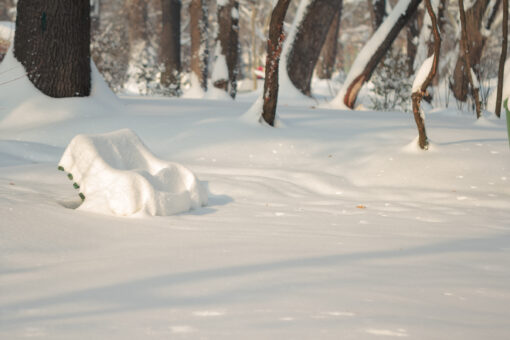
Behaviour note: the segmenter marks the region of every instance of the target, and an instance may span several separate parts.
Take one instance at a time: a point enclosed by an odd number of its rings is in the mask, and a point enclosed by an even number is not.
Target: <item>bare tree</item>
[[[332,103],[334,105],[343,105],[353,109],[358,94],[363,84],[370,79],[373,72],[379,63],[383,58],[402,29],[414,14],[421,0],[400,0],[393,10],[361,50],[353,64],[345,82],[339,93]]]
[[[17,14],[14,47],[14,55],[25,67],[29,80],[43,93],[51,97],[80,97],[89,96],[91,89],[90,36],[90,0],[55,0],[51,1],[37,0],[19,0],[17,4]]]
[[[481,33],[483,18],[489,4],[490,0],[477,0],[468,10],[458,10],[461,12],[461,25],[465,31],[466,36],[469,40],[469,44],[466,45],[469,51],[469,55],[468,56],[470,65],[476,71],[480,62],[484,46],[487,38]],[[465,68],[466,63],[465,58],[466,48],[460,48],[458,57],[453,74],[453,81],[451,85],[452,91],[456,99],[460,101],[467,101],[468,87],[470,75],[469,69]]]
[[[263,108],[262,117],[270,126],[274,126],[279,87],[278,80],[279,59],[281,55],[284,38],[283,27],[283,23],[289,6],[290,0],[279,0],[272,12],[269,31],[269,38],[267,44],[267,52],[264,87],[263,98]]]
[[[317,75],[320,79],[331,79],[332,75],[334,71],[338,48],[338,41],[340,24],[341,20],[342,6],[342,0],[340,0],[340,6],[338,11],[335,16],[327,34],[325,43],[324,43],[317,65],[316,69]]]
[[[191,55],[191,71],[203,90],[207,91],[208,62],[209,58],[208,39],[208,4],[207,0],[191,0],[189,7],[190,19]]]
[[[339,11],[342,4],[342,0],[312,0],[307,7],[303,18],[300,23],[290,51],[287,58],[287,72],[290,79],[296,88],[306,95],[311,95],[311,78],[329,29],[335,16]]]
[[[221,79],[213,79],[215,87],[222,89],[229,93],[232,98],[235,98],[237,93],[237,78],[239,70],[239,2],[236,0],[229,0],[218,4],[217,13],[218,11],[218,24],[219,28],[218,37],[218,41],[220,45],[220,54],[217,60],[218,63],[225,63],[228,71],[228,79],[222,75]],[[215,65],[215,67],[225,67],[222,65]]]
[[[472,44],[471,37],[468,38],[467,30],[466,13],[464,9],[464,5],[463,0],[459,0],[459,10],[461,25],[461,37],[460,41],[461,49],[463,52],[464,67],[465,67],[464,71],[468,79],[471,86],[472,93],[474,101],[475,101],[477,118],[481,118],[481,105],[480,101],[478,80],[476,79],[476,75],[472,69],[470,49],[475,44]]]
[[[498,76],[498,81],[496,103],[496,108],[495,112],[498,118],[501,116],[502,96],[504,77],[504,70],[507,53],[508,39],[508,13],[509,9],[508,4],[508,0],[503,0],[503,21],[502,25],[503,35],[502,49],[499,63]]]
[[[428,139],[426,133],[424,118],[421,112],[420,104],[423,97],[426,95],[428,86],[430,85],[437,71],[441,44],[441,39],[436,15],[429,0],[425,0],[426,8],[431,20],[434,39],[434,46],[432,64],[428,63],[429,59],[423,65],[430,68],[427,76],[421,84],[417,84],[417,88],[413,89],[412,100],[413,112],[419,135],[418,143],[420,148],[424,150],[428,149]]]
[[[181,0],[161,0],[162,10],[162,22],[163,20],[160,48],[160,61],[162,61],[164,65],[164,69],[161,75],[161,83],[166,90],[167,93],[174,96],[180,95],[181,65],[181,43],[180,39],[181,9]]]

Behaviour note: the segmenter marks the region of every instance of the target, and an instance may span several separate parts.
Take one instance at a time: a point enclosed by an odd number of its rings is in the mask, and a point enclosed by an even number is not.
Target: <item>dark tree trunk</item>
[[[409,22],[407,26],[406,38],[407,53],[407,57],[408,75],[411,76],[414,74],[414,65],[417,54],[418,48],[418,44],[415,42],[419,39],[420,33],[420,28],[422,27],[423,19],[419,9],[413,15]]]
[[[202,89],[206,92],[207,88],[208,62],[209,58],[208,41],[208,5],[207,0],[192,0],[189,6],[190,18],[191,55],[191,71],[196,77]]]
[[[501,0],[496,0],[496,1],[493,6],[485,27],[486,29],[490,29],[490,28],[496,17],[497,16],[499,7],[501,3]]]
[[[498,81],[496,103],[496,108],[495,112],[498,118],[501,114],[502,96],[504,77],[504,70],[507,52],[508,40],[508,13],[509,9],[508,4],[508,0],[503,0],[503,24],[502,22],[503,35],[502,50],[500,58],[498,74]]]
[[[279,0],[272,12],[269,31],[269,38],[267,44],[267,52],[264,87],[263,98],[263,108],[262,117],[267,124],[274,126],[276,111],[279,83],[278,85],[279,64],[284,38],[283,27],[283,23],[289,6],[290,0]]]
[[[478,67],[486,40],[481,31],[482,21],[490,0],[477,0],[475,4],[465,12],[465,25],[466,35],[470,41],[468,45],[470,65],[477,71]],[[467,99],[469,78],[465,68],[465,49],[461,48],[459,50],[459,56],[457,60],[453,75],[453,82],[451,85],[452,91],[456,99],[462,101],[466,101]]]
[[[433,35],[434,36],[433,59],[433,64],[425,80],[420,86],[419,90],[412,94],[412,100],[413,112],[419,135],[419,147],[424,150],[428,149],[429,142],[426,133],[424,118],[421,114],[421,110],[420,106],[422,98],[426,95],[428,86],[429,86],[437,73],[439,54],[440,56],[441,39],[438,25],[437,18],[431,5],[430,0],[425,0],[427,11],[431,19]]]
[[[399,13],[398,19],[387,33],[382,41],[375,41],[369,40],[368,44],[377,43],[378,45],[375,51],[366,63],[363,63],[363,68],[358,74],[353,74],[349,73],[347,80],[339,94],[342,98],[343,103],[349,108],[353,108],[358,94],[363,84],[370,79],[373,72],[379,63],[384,57],[394,41],[402,29],[407,23],[416,11],[421,0],[410,0],[405,10]],[[354,66],[359,59],[360,58],[367,58],[363,54],[363,48],[353,64]],[[388,20],[393,14],[391,12]],[[379,27],[378,31],[383,28],[384,27]]]
[[[374,32],[377,30],[384,20],[387,14],[386,11],[386,0],[368,0],[368,6],[370,14],[372,26]]]
[[[225,6],[218,6],[218,21],[219,27],[218,38],[221,49],[221,54],[225,56],[226,63],[228,71],[228,79],[220,79],[215,81],[214,86],[224,90],[229,93],[232,98],[235,98],[237,91],[237,77],[239,70],[239,2],[236,0],[229,0]]]
[[[17,6],[17,15],[14,48],[14,55],[23,65],[31,82],[43,93],[49,96],[58,98],[65,97],[80,97],[89,96],[91,87],[90,38],[90,0],[54,0],[50,1],[38,0],[19,0]]]
[[[472,47],[477,48],[476,42],[473,42],[467,32],[467,26],[466,13],[464,7],[463,0],[459,0],[459,11],[461,24],[461,28],[462,32],[460,41],[461,49],[462,53],[463,51],[464,72],[471,86],[473,98],[475,102],[477,118],[481,118],[481,108],[478,85],[475,85],[475,79],[472,78],[477,75],[475,75],[471,72],[473,65],[471,58],[471,51]],[[481,54],[481,46],[480,49],[475,55],[478,59],[476,61],[476,65],[478,65]],[[467,83],[466,85],[466,92],[467,90]],[[483,43],[480,45],[483,46]]]
[[[335,16],[327,34],[325,44],[324,42],[317,66],[317,76],[321,79],[331,79],[332,75],[334,71],[338,48],[338,42],[340,23],[341,22],[342,4],[343,0],[340,0],[340,6],[338,11]]]
[[[160,60],[164,65],[164,70],[161,75],[161,84],[168,90],[170,95],[177,96],[180,94],[181,64],[181,44],[180,40],[181,6],[181,0],[161,0],[162,10],[162,22],[163,20],[160,51]]]
[[[287,63],[287,71],[290,79],[296,88],[307,96],[311,96],[311,81],[315,67],[330,26],[342,3],[342,0],[313,0],[306,9],[306,13],[298,28],[291,50],[289,53]]]

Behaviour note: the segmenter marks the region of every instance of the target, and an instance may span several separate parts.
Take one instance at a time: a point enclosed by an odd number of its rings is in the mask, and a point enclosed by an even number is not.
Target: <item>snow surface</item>
[[[116,114],[124,106],[118,100],[114,93],[110,90],[94,64],[92,64],[92,89],[90,98],[67,98],[55,100],[51,100],[36,89],[28,79],[24,68],[13,56],[12,45],[0,66],[0,83],[2,100],[0,110],[0,128],[16,128],[32,126],[37,129],[42,125],[74,118],[91,119],[98,116]]]
[[[333,108],[348,109],[344,102],[344,98],[347,92],[349,86],[352,82],[355,79],[360,75],[372,56],[373,56],[378,47],[379,47],[400,17],[405,14],[411,0],[399,0],[399,1],[369,40],[363,47],[357,55],[350,69],[343,86],[335,98],[330,102],[329,106]]]
[[[180,164],[166,162],[158,159],[145,147],[140,139],[132,130],[124,129],[109,133],[94,135],[78,135],[70,142],[59,163],[59,167],[72,175],[72,179],[79,185],[80,192],[85,196],[85,201],[79,206],[81,210],[122,216],[141,215],[150,215],[167,216],[204,206],[207,202],[207,194],[203,189],[194,174]]]
[[[433,64],[434,56],[432,55],[426,59],[420,67],[418,71],[415,75],[415,78],[413,82],[412,89],[412,93],[418,92],[427,78],[433,66]]]
[[[426,128],[432,141],[430,151],[419,151],[413,142],[417,132],[411,114],[315,109],[297,102],[280,105],[279,114],[287,127],[275,129],[239,120],[252,104],[257,94],[240,94],[237,101],[122,97],[113,110],[104,106],[101,95],[67,105],[68,114],[55,121],[51,113],[64,104],[46,97],[30,109],[39,122],[23,121],[28,114],[20,108],[2,104],[32,93],[20,87],[18,93],[9,90],[18,83],[9,81],[0,92],[0,280],[0,338],[85,339],[365,339],[404,337],[419,339],[507,339],[510,334],[510,162],[505,120],[467,116],[451,109],[430,112]],[[64,173],[55,170],[62,154],[75,134],[96,134],[123,128],[133,129],[158,157],[185,164],[209,187],[209,206],[173,216],[129,219],[74,209],[80,201]],[[102,114],[83,116],[100,109]],[[0,80],[9,77],[0,71]]]

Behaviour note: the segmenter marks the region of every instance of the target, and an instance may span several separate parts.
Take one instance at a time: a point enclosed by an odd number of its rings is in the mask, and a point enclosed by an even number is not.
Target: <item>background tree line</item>
[[[60,65],[58,72],[46,72],[47,77],[63,80],[74,76],[75,68],[65,65],[62,54],[74,55],[73,63],[78,66],[79,54],[86,58],[91,57],[113,91],[150,95],[181,96],[183,86],[193,86],[205,91],[212,87],[219,88],[235,99],[241,79],[245,88],[254,89],[257,85],[256,69],[266,65],[266,79],[274,79],[275,63],[284,58],[288,77],[294,86],[306,96],[312,96],[311,83],[314,74],[323,79],[335,78],[343,85],[334,101],[351,108],[355,107],[359,90],[372,79],[377,106],[391,98],[390,105],[386,102],[379,109],[394,109],[399,96],[403,96],[402,108],[410,102],[410,83],[422,64],[435,53],[434,74],[429,83],[443,87],[455,97],[459,107],[475,107],[478,118],[487,101],[489,88],[488,81],[502,74],[502,64],[506,58],[506,36],[503,32],[508,22],[508,0],[472,0],[464,4],[463,0],[360,0],[356,1],[326,0],[275,1],[271,0],[81,0],[71,2],[36,0],[1,0],[0,5],[0,19],[7,20],[17,19],[17,37],[15,41],[15,54],[26,67],[29,78],[35,83],[45,83],[43,65],[50,61]],[[67,91],[72,95],[87,95],[86,89],[74,89]],[[55,37],[68,46],[60,51],[54,45]],[[421,97],[430,101],[435,94],[427,91],[427,85]],[[77,69],[88,73],[87,61]],[[45,92],[56,97],[59,90]],[[284,52],[283,41],[290,39]],[[437,37],[443,37],[437,49]],[[447,106],[449,98],[442,98]],[[271,86],[279,86],[274,80]]]

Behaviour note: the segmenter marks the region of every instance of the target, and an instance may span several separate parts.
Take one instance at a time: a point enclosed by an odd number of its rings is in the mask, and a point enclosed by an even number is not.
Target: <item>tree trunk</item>
[[[90,38],[90,0],[54,0],[50,1],[38,0],[19,0],[17,4],[17,15],[14,48],[14,55],[21,63],[25,67],[28,77],[35,87],[48,96],[57,98],[66,97],[80,97],[89,96],[91,87]]]
[[[342,103],[349,108],[353,108],[358,94],[363,84],[368,81],[378,64],[384,57],[401,30],[407,23],[416,11],[421,0],[400,0],[400,1],[359,53],[353,64],[345,82],[339,93],[332,103],[333,105]],[[407,6],[399,6],[401,2]]]
[[[503,21],[502,25],[503,35],[502,50],[500,58],[498,73],[498,81],[496,103],[496,108],[495,112],[498,118],[501,116],[502,96],[504,77],[504,70],[507,52],[508,40],[508,13],[509,9],[508,4],[508,0],[503,0]]]
[[[386,0],[368,0],[368,6],[370,14],[372,27],[374,32],[377,30],[384,20],[387,14],[386,11]]]
[[[304,94],[310,97],[311,93],[311,81],[315,67],[330,26],[335,16],[339,11],[342,4],[342,0],[312,0],[308,6],[305,14],[299,26],[287,60],[287,73],[294,86]]]
[[[434,38],[433,59],[432,65],[426,78],[420,86],[419,89],[412,94],[412,100],[413,112],[419,135],[419,147],[424,150],[428,149],[428,139],[426,133],[424,118],[422,115],[420,106],[422,98],[426,95],[428,86],[430,85],[437,72],[439,55],[440,55],[441,38],[439,33],[439,29],[436,15],[429,0],[425,0],[427,11],[431,20],[433,34]]]
[[[459,0],[459,11],[461,24],[461,28],[462,32],[460,42],[462,52],[463,50],[464,71],[471,86],[473,98],[475,102],[477,118],[481,118],[481,106],[480,102],[478,81],[473,78],[477,76],[472,71],[471,52],[471,47],[476,47],[476,45],[472,43],[471,39],[468,40],[467,26],[466,15],[464,8],[463,0]],[[476,55],[479,59],[481,55],[481,47],[479,52],[480,53]],[[467,83],[466,85],[466,92],[467,90]]]
[[[469,40],[469,44],[468,44],[470,64],[476,71],[478,68],[486,40],[481,31],[482,21],[490,0],[477,0],[473,6],[464,12],[466,36]],[[465,48],[459,48],[459,54],[453,74],[453,82],[451,85],[452,91],[456,99],[460,101],[466,101],[467,99],[469,78],[468,73],[465,68]]]
[[[418,50],[418,45],[417,41],[420,35],[420,28],[422,27],[423,19],[421,14],[422,10],[417,10],[413,15],[409,22],[407,26],[406,38],[407,56],[407,61],[408,75],[411,76],[415,73],[414,65]]]
[[[221,59],[224,59],[228,72],[228,79],[214,79],[214,86],[224,90],[229,93],[232,98],[235,98],[237,93],[237,77],[239,70],[239,2],[236,0],[230,0],[224,5],[218,5],[218,24],[219,26],[218,39],[220,46]]]
[[[180,40],[181,4],[181,0],[161,0],[162,10],[162,22],[163,20],[160,51],[160,60],[164,65],[164,70],[161,75],[161,83],[171,96],[180,96],[181,65],[181,44]]]
[[[284,42],[283,23],[291,0],[279,0],[272,12],[269,33],[269,37],[267,45],[267,52],[264,87],[263,98],[263,109],[262,116],[265,122],[271,126],[274,126],[275,119],[279,85],[278,80],[279,70],[279,62],[282,50],[283,40]]]
[[[191,71],[198,81],[201,87],[205,91],[207,91],[208,62],[209,60],[208,37],[208,4],[207,0],[192,0],[189,6],[190,18],[191,55]]]
[[[340,0],[340,7],[334,18],[332,23],[327,34],[326,39],[321,52],[317,66],[317,76],[321,79],[331,79],[332,75],[334,71],[338,48],[338,41],[340,24],[341,20],[342,6],[342,0]]]
[[[129,32],[129,42],[131,46],[133,46],[142,42],[147,41],[148,38],[147,33],[146,24],[148,12],[147,4],[147,0],[126,0],[125,7],[127,11]]]

